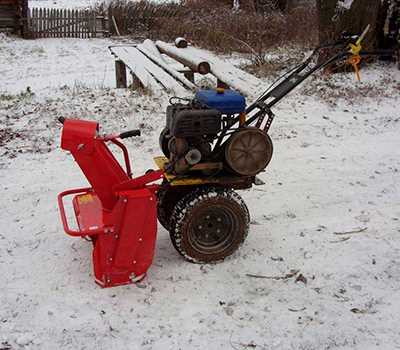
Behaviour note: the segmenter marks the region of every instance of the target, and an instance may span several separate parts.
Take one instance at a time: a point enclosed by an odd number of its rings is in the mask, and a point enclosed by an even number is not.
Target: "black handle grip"
[[[129,130],[131,131],[124,132],[119,135],[120,138],[123,139],[131,137],[140,136],[141,136],[141,131],[139,130]]]
[[[59,117],[58,120],[61,124],[64,124],[65,118],[63,117]]]

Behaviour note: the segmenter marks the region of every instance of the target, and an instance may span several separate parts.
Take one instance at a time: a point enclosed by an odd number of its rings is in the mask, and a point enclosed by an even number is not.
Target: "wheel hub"
[[[195,218],[192,220],[190,232],[190,238],[191,242],[196,249],[204,253],[208,251],[215,253],[216,249],[223,249],[226,245],[230,243],[232,232],[235,228],[233,217],[232,218],[233,213],[229,212],[229,210],[220,208],[212,208],[214,210],[206,209]]]

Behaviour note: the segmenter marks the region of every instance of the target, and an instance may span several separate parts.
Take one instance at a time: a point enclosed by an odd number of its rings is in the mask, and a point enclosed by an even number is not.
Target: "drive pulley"
[[[273,152],[273,145],[271,140],[267,133],[255,127],[248,127],[239,130],[231,136],[225,147],[225,160],[231,170],[240,175],[245,176],[252,176],[256,175],[265,169],[271,160]]]

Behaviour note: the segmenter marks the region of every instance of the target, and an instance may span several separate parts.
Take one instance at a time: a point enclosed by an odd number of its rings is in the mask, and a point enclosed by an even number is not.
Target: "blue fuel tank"
[[[246,105],[245,97],[236,91],[225,89],[209,90],[200,90],[196,92],[195,99],[199,102],[211,108],[218,110],[220,113],[230,115],[240,113],[245,111]]]

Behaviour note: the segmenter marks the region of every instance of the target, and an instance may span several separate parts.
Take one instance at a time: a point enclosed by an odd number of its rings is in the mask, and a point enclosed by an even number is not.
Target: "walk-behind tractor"
[[[116,135],[100,135],[98,122],[59,118],[63,125],[61,147],[71,153],[92,187],[65,191],[58,196],[62,222],[67,235],[82,237],[92,242],[95,281],[102,287],[110,287],[139,281],[144,277],[153,260],[157,226],[157,219],[169,232],[173,246],[183,257],[192,262],[207,263],[220,261],[235,252],[244,241],[248,233],[250,217],[244,201],[234,190],[251,188],[253,184],[259,184],[258,174],[265,170],[272,157],[273,147],[268,131],[274,118],[271,108],[292,90],[316,71],[334,62],[347,57],[358,73],[357,65],[360,60],[361,42],[367,31],[360,36],[345,36],[337,43],[317,48],[307,60],[284,75],[253,103],[246,107],[245,98],[237,92],[229,90],[199,90],[191,100],[172,98],[166,112],[166,125],[160,136],[160,146],[164,156],[154,158],[159,170],[149,170],[142,176],[133,179],[127,149],[119,140],[140,135],[140,131],[135,130]],[[67,195],[74,195],[72,202],[78,227],[75,231],[69,227],[63,199]],[[111,142],[122,150],[125,164],[122,168],[106,144]],[[332,47],[337,49],[330,57],[321,61],[320,52]]]

